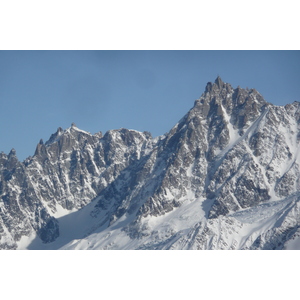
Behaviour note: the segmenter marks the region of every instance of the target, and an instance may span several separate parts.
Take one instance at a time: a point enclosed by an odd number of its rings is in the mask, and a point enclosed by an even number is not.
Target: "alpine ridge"
[[[42,139],[37,145],[34,155],[22,162],[18,160],[14,149],[7,155],[2,152],[0,156],[0,249],[300,249],[300,233],[299,220],[300,208],[299,143],[300,103],[296,102],[283,106],[276,106],[265,101],[261,94],[254,89],[234,88],[218,76],[216,80],[207,84],[204,92],[185,116],[166,134],[153,138],[149,132],[140,132],[123,128],[93,135],[78,128],[74,123],[67,129],[59,128],[45,143]]]

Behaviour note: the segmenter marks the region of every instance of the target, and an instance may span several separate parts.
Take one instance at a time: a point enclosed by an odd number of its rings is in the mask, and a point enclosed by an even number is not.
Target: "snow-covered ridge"
[[[9,155],[0,154],[0,247],[4,249],[219,249],[288,249],[297,247],[299,234],[299,195],[300,190],[299,155],[299,102],[281,107],[270,104],[254,89],[234,88],[219,77],[212,83],[208,83],[203,93],[188,113],[165,135],[153,139],[149,133],[123,128],[93,135],[72,125],[66,129],[59,128],[46,143],[40,142],[37,146],[35,155],[22,163],[18,161],[13,150]]]

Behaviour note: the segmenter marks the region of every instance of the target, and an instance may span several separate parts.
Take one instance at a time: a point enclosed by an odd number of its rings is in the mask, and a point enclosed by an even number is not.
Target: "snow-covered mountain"
[[[219,77],[212,83],[208,83],[202,95],[187,114],[165,135],[153,139],[150,133],[124,129],[108,131],[104,136],[100,133],[93,135],[77,128],[75,124],[65,130],[59,128],[46,143],[40,141],[33,156],[20,163],[13,149],[8,155],[0,153],[0,248],[5,249],[230,249],[300,249],[300,210],[299,141],[300,103],[296,102],[283,107],[270,104],[254,89],[234,88]]]

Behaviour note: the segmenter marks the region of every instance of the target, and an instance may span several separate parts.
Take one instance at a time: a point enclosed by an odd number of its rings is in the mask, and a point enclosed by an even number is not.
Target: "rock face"
[[[59,226],[56,217],[60,217],[62,210],[64,214],[81,208],[90,202],[126,168],[139,154],[141,144],[152,138],[150,135],[124,129],[108,131],[103,137],[101,133],[92,135],[73,126],[66,130],[59,128],[44,145],[41,141],[37,146],[34,156],[27,159],[22,163],[18,161],[14,150],[7,156],[1,152],[0,161],[0,193],[1,197],[0,208],[0,218],[1,242],[0,247],[6,249],[15,249],[22,236],[28,236],[35,231],[44,243],[53,242],[59,235]]]
[[[64,249],[283,249],[299,237],[299,201],[300,197],[299,154],[299,138],[300,106],[298,102],[281,107],[270,104],[254,89],[233,88],[218,77],[214,83],[208,83],[204,92],[191,109],[167,134],[153,139],[150,133],[124,129],[108,131],[104,136],[100,133],[92,135],[77,128],[75,124],[65,131],[61,128],[46,142],[40,141],[33,156],[20,163],[13,149],[9,154],[0,153],[0,248],[5,249],[22,249],[22,240],[34,236],[50,247],[55,248],[55,242],[61,239],[60,231],[65,221],[64,216],[76,211],[79,218],[70,222],[79,225],[78,220],[84,220],[85,231],[80,233],[77,239],[64,245]]]

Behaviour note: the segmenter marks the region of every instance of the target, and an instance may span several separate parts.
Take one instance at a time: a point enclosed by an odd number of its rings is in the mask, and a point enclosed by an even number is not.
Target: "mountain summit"
[[[33,156],[21,163],[17,159],[14,150],[8,155],[0,153],[0,248],[5,249],[230,249],[287,249],[300,248],[299,212],[300,187],[299,174],[299,135],[300,111],[298,102],[281,107],[270,104],[254,89],[234,88],[219,77],[213,82],[207,83],[204,92],[187,114],[165,135],[153,139],[149,132],[140,132],[123,128],[93,135],[78,128],[74,123],[66,130],[60,128],[46,142],[40,141]]]

